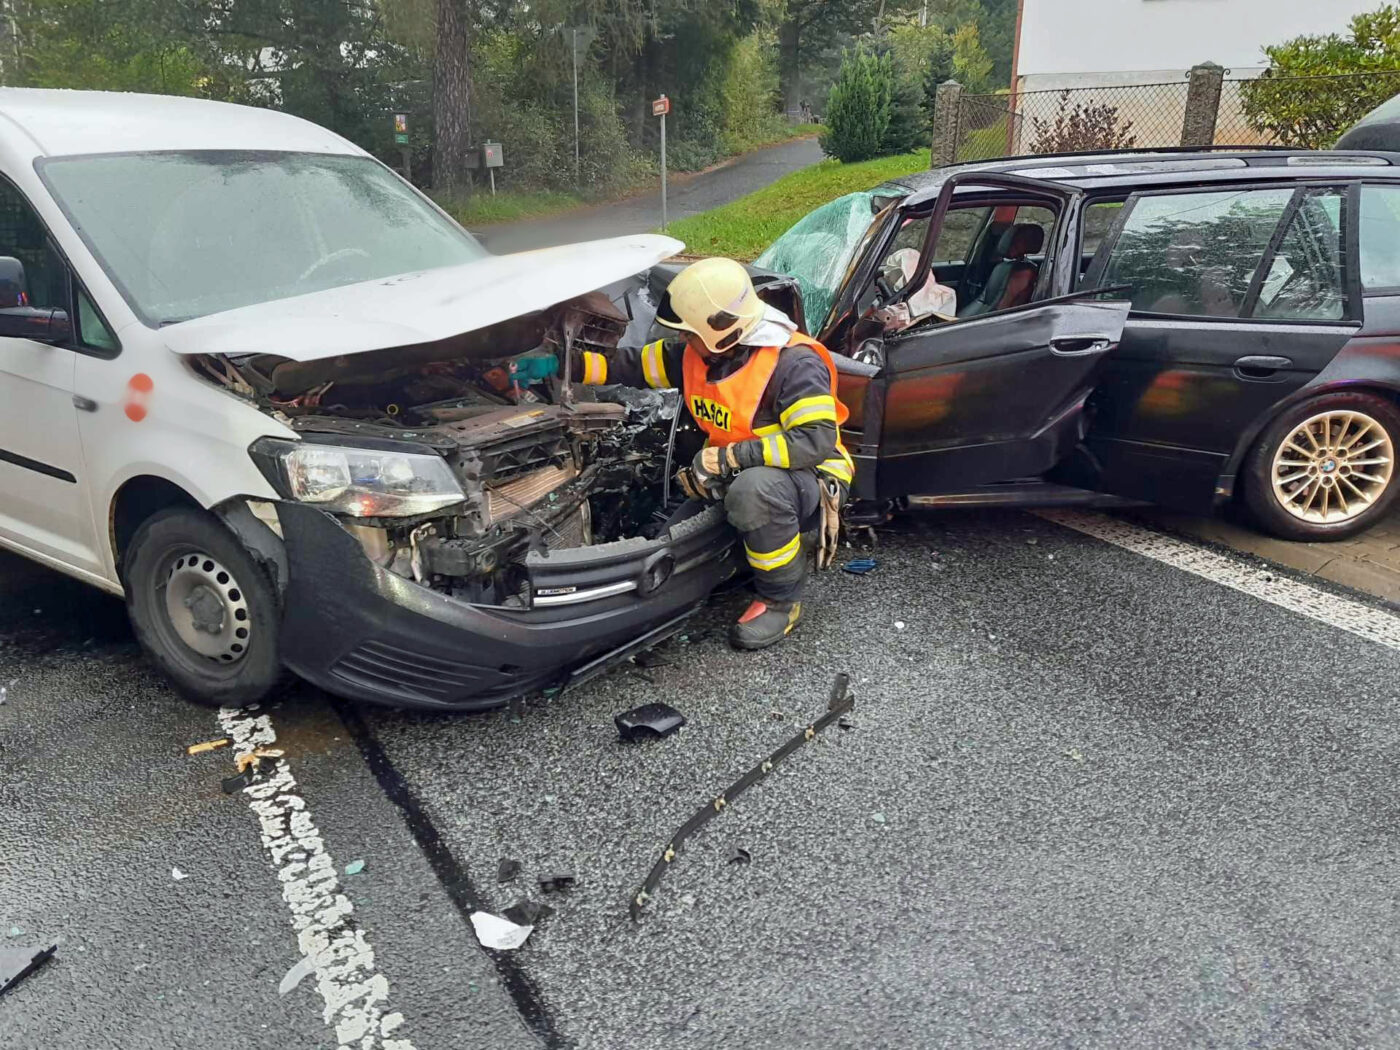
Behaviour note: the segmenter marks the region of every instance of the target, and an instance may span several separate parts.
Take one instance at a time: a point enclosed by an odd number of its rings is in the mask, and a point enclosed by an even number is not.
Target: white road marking
[[[1042,518],[1185,571],[1393,649],[1400,650],[1400,616],[1321,589],[1281,574],[1278,570],[1261,567],[1101,514],[1056,509],[1033,512]]]
[[[408,1039],[393,1035],[405,1021],[401,1013],[388,1012],[389,981],[376,970],[373,949],[354,920],[351,902],[340,890],[337,865],[327,850],[285,758],[279,759],[275,774],[242,790],[260,823],[262,843],[279,879],[302,955],[313,961],[318,990],[324,1002],[323,1020],[334,1027],[340,1050],[416,1050]],[[220,708],[218,719],[240,755],[276,745],[276,735],[267,714]]]

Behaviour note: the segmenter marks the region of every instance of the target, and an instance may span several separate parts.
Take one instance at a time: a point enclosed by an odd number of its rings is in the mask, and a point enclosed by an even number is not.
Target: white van
[[[585,676],[673,631],[736,566],[720,508],[677,513],[657,495],[664,466],[646,422],[676,411],[656,393],[580,403],[561,364],[577,346],[601,350],[646,337],[649,269],[681,248],[673,239],[645,234],[495,258],[434,204],[364,151],[324,129],[285,114],[198,100],[129,94],[0,89],[0,545],[126,598],[138,640],[184,695],[214,705],[257,701],[290,670],[333,692],[353,698],[435,708],[477,708]]]

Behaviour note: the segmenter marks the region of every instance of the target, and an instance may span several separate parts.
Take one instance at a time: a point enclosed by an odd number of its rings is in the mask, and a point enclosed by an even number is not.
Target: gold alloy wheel
[[[1314,524],[1335,524],[1351,520],[1367,510],[1389,487],[1394,466],[1394,451],[1391,437],[1377,420],[1358,411],[1331,411],[1318,414],[1299,423],[1274,454],[1271,474],[1274,494],[1280,505],[1293,517]]]

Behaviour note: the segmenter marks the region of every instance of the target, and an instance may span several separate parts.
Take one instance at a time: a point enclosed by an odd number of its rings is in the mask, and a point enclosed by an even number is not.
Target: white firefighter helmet
[[[689,265],[671,281],[655,319],[664,326],[695,334],[711,354],[725,354],[737,345],[759,325],[765,313],[764,305],[757,295],[747,271],[739,262],[725,258],[708,258]]]

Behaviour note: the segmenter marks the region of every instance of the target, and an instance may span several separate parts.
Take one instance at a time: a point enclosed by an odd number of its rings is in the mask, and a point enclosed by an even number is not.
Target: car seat
[[[1023,305],[1031,299],[1039,272],[1038,265],[1025,257],[1039,252],[1043,248],[1045,234],[1041,226],[1029,223],[1019,223],[1008,228],[1003,234],[996,251],[1003,259],[992,270],[982,291],[959,312],[960,317],[976,316]]]

